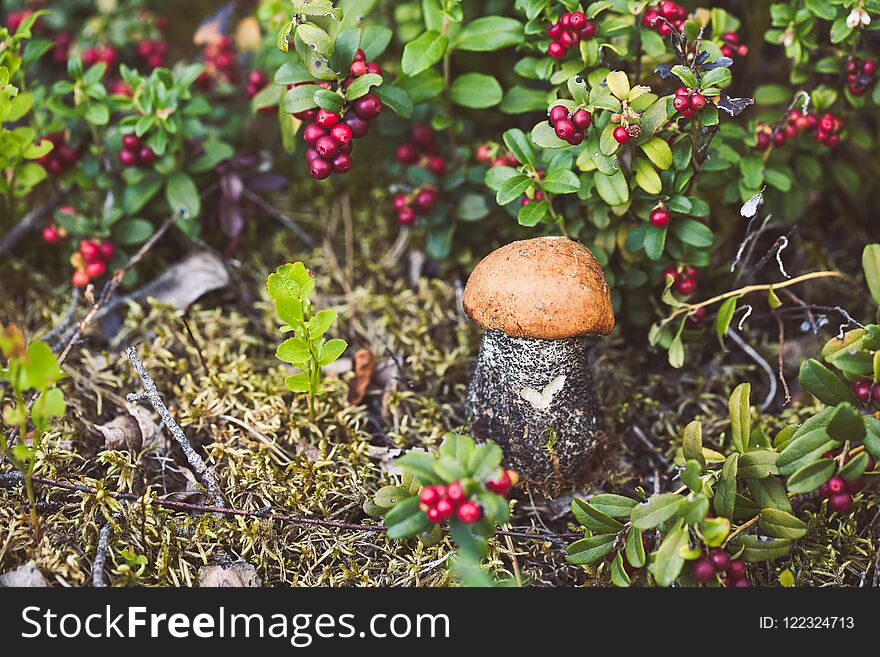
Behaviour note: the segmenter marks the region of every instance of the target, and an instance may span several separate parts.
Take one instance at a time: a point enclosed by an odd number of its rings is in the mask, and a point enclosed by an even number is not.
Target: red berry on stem
[[[318,139],[314,146],[321,157],[329,159],[336,155],[338,148],[337,142],[329,135],[325,135]]]
[[[80,288],[84,287],[89,284],[90,279],[87,273],[83,271],[75,271],[72,276],[72,282],[74,286]]]
[[[580,31],[579,35],[582,40],[588,40],[594,38],[597,32],[597,29],[595,23],[589,20]]]
[[[105,263],[101,260],[96,260],[89,262],[86,266],[86,274],[91,278],[96,278],[101,276],[106,272],[106,267]]]
[[[551,124],[555,124],[560,121],[568,119],[569,112],[566,106],[560,105],[556,105],[551,108],[549,115],[549,119]]]
[[[586,17],[584,13],[580,11],[574,11],[569,14],[569,24],[571,28],[576,29],[580,29],[584,27],[587,21]]]
[[[672,285],[676,284],[679,279],[679,275],[677,271],[672,267],[668,267],[662,271],[661,275],[663,284],[666,285],[668,277],[672,277]]]
[[[94,241],[88,240],[82,240],[79,245],[79,251],[80,253],[86,261],[97,259],[101,253],[98,246]]]
[[[561,35],[563,31],[562,27],[557,23],[550,23],[547,28],[547,36],[554,40],[558,39]]]
[[[706,98],[702,94],[698,93],[694,93],[690,99],[690,107],[696,111],[700,111],[706,106],[707,102]]]
[[[415,222],[416,216],[415,211],[407,206],[402,208],[398,212],[398,221],[405,225],[410,225]]]
[[[442,518],[447,518],[451,517],[454,512],[454,506],[452,502],[448,499],[443,498],[436,503],[435,507]]]
[[[465,500],[467,496],[459,480],[451,483],[447,487],[447,499],[455,505],[459,504]]]
[[[368,69],[366,63],[362,61],[355,61],[351,64],[350,71],[352,76],[359,77],[367,73]]]
[[[502,471],[501,475],[495,479],[486,481],[486,488],[490,491],[497,494],[502,495],[506,494],[512,483],[507,470]]]
[[[731,562],[731,558],[728,552],[719,549],[712,551],[710,557],[718,571],[722,572],[726,572]]]
[[[340,118],[338,114],[323,109],[319,109],[316,118],[318,124],[326,128],[331,128],[337,124]]]
[[[315,146],[319,139],[327,135],[327,130],[316,123],[311,123],[306,125],[303,131],[303,140],[310,146]]]
[[[137,165],[137,155],[135,152],[125,149],[119,151],[118,157],[121,164],[125,167],[131,167]]]
[[[681,112],[689,107],[689,99],[685,96],[676,96],[673,100],[673,106],[676,111]]]
[[[439,512],[436,507],[432,507],[426,510],[426,514],[429,521],[433,523],[439,523],[442,519]]]
[[[733,580],[738,580],[744,578],[746,574],[746,568],[745,563],[741,560],[737,559],[730,562],[726,572],[729,577]]]
[[[652,8],[645,11],[642,17],[643,24],[648,27],[652,28],[656,27],[660,15],[657,10]]]
[[[430,158],[428,165],[429,170],[436,175],[440,175],[444,173],[446,165],[444,157],[439,156],[435,156]]]
[[[330,131],[330,135],[338,144],[343,145],[349,144],[354,136],[352,130],[347,124],[337,124],[332,127]]]
[[[623,126],[619,126],[613,130],[613,137],[618,143],[622,144],[626,144],[630,141],[630,136],[628,130]]]
[[[840,494],[846,492],[846,482],[840,477],[835,476],[830,478],[826,484],[828,490],[831,495],[835,495]]]
[[[565,48],[568,49],[572,47],[577,43],[578,39],[575,33],[570,32],[566,31],[567,32],[563,32],[559,39],[559,43]]]
[[[571,119],[577,129],[582,131],[586,130],[590,127],[592,118],[590,112],[584,109],[580,109],[575,112]]]
[[[152,164],[156,161],[157,157],[154,151],[150,147],[145,145],[139,150],[138,155],[138,160],[141,165],[148,166]]]
[[[428,506],[432,506],[440,499],[436,489],[432,486],[423,487],[419,495],[419,499],[421,503]]]
[[[417,209],[424,213],[429,211],[435,207],[437,199],[437,194],[435,190],[431,188],[424,188],[418,192],[415,198],[414,203]],[[448,489],[448,495],[452,498],[452,484]]]
[[[355,139],[364,137],[370,132],[370,122],[361,118],[352,111],[351,112],[347,112],[343,120],[345,125],[348,125],[352,132],[352,135]]]
[[[354,104],[354,110],[357,116],[365,120],[370,120],[375,118],[382,112],[382,102],[378,97],[373,94],[368,94],[356,100]]]
[[[684,296],[688,296],[694,293],[696,289],[696,284],[692,279],[688,278],[684,278],[678,282],[677,287],[677,291]]]
[[[409,143],[399,145],[396,151],[396,159],[402,164],[407,165],[415,163],[418,159],[418,154],[414,146]]]
[[[666,227],[668,225],[670,218],[669,212],[663,208],[655,208],[650,215],[650,223],[654,226],[660,228]]]
[[[342,153],[338,153],[331,163],[334,172],[344,174],[350,171],[352,166],[352,157],[348,154]]]
[[[58,229],[54,226],[46,226],[42,231],[42,236],[43,240],[49,243],[52,243],[58,240],[59,236]]]
[[[734,582],[733,587],[736,588],[752,588],[752,585],[749,579],[745,577],[738,579]]]
[[[553,40],[548,46],[548,55],[552,58],[557,59],[561,59],[565,54],[565,49],[563,45],[558,41]]]
[[[555,132],[558,138],[566,141],[572,137],[577,130],[573,122],[567,119],[562,119],[558,121],[554,125]]]
[[[140,146],[141,140],[134,134],[127,134],[122,136],[122,143],[123,147],[127,149],[132,150]]]
[[[110,242],[102,242],[99,246],[100,257],[106,262],[110,260],[114,257],[116,250],[114,245]]]
[[[574,146],[578,145],[583,142],[585,138],[585,134],[581,131],[578,130],[567,140],[570,145]]]
[[[871,399],[872,393],[872,387],[870,382],[866,381],[856,381],[851,384],[852,390],[857,399],[861,403],[866,403]]]
[[[413,127],[410,134],[412,141],[417,144],[423,146],[427,146],[434,143],[434,132],[429,125],[420,124]]]

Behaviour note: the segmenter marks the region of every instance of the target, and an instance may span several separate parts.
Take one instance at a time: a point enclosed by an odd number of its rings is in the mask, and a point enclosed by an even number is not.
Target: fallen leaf
[[[0,576],[0,587],[28,588],[35,587],[47,587],[48,583],[33,561],[29,561],[15,569]]]
[[[354,363],[353,367],[354,373],[354,377],[349,381],[348,400],[349,404],[360,404],[363,400],[373,375],[375,360],[371,351],[367,347],[357,351],[354,355]]]
[[[127,413],[120,415],[107,423],[99,425],[94,425],[95,430],[103,436],[105,449],[114,450],[128,449],[133,452],[139,452],[155,438],[159,432],[159,428],[149,411],[142,407],[133,405],[126,406]]]
[[[223,587],[243,588],[250,587],[261,587],[261,582],[254,566],[244,561],[238,561],[223,565],[219,564],[202,566],[199,571],[199,586],[204,588]]]

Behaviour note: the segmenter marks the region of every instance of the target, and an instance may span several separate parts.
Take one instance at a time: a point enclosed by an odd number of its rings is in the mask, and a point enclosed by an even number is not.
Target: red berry
[[[728,552],[719,549],[712,551],[710,557],[717,570],[720,572],[726,572],[731,562],[731,558]]]
[[[565,49],[562,44],[558,41],[553,40],[549,43],[547,52],[550,57],[556,59],[561,59],[565,54]]]
[[[86,286],[91,281],[87,273],[83,271],[75,271],[72,276],[72,282],[75,287],[81,288]]]
[[[559,121],[568,119],[569,111],[565,106],[561,105],[556,105],[551,108],[549,113],[549,117],[550,123],[555,125]]]
[[[698,93],[694,93],[690,99],[690,107],[696,111],[700,111],[706,106],[707,102],[706,98],[702,94]]]
[[[726,45],[721,47],[721,52],[724,57],[730,58],[734,55],[734,51],[728,46],[727,47]]]
[[[590,127],[592,118],[590,112],[584,109],[578,109],[571,119],[577,129],[582,131],[586,130]]]
[[[133,150],[139,147],[142,141],[134,134],[127,134],[122,136],[122,144],[125,149]]]
[[[733,586],[735,588],[752,588],[752,585],[749,579],[744,577],[734,581]]]
[[[749,50],[747,45],[743,44],[738,46],[737,50],[737,54],[742,57],[746,56],[748,54]]]
[[[53,158],[48,160],[44,165],[44,167],[50,175],[58,175],[62,173],[64,169],[63,163],[58,160]]]
[[[826,145],[830,148],[835,148],[839,145],[840,141],[839,135],[833,134],[827,138]]]
[[[125,149],[120,150],[118,155],[120,163],[125,167],[131,167],[137,165],[137,155],[135,152]]]
[[[423,487],[419,495],[419,499],[421,503],[427,506],[432,506],[440,499],[437,490],[432,486]]]
[[[381,67],[375,62],[371,62],[367,64],[367,72],[370,73],[382,76],[383,74]]]
[[[70,166],[76,163],[79,157],[78,151],[66,144],[62,144],[58,149],[57,155],[61,162],[66,166]]]
[[[399,210],[407,206],[407,199],[405,194],[399,193],[393,197],[393,205],[395,209]]]
[[[157,157],[154,151],[150,147],[145,145],[139,150],[138,155],[138,160],[141,165],[148,166],[152,164],[156,161]]]
[[[664,286],[667,282],[667,279],[671,276],[673,285],[675,285],[679,278],[678,272],[673,267],[669,267],[664,269],[661,274]]]
[[[370,132],[370,123],[366,120],[358,116],[352,111],[346,113],[343,119],[344,124],[348,125],[352,132],[352,135],[355,139],[364,137]]]
[[[343,145],[351,144],[350,143],[353,137],[353,131],[347,124],[337,124],[332,127],[330,131],[330,135],[338,144]]]
[[[677,96],[673,100],[673,106],[676,111],[681,112],[689,107],[689,100],[687,96]]]
[[[662,208],[655,208],[650,215],[650,224],[659,228],[663,228],[668,225],[670,218],[669,212]]]
[[[368,94],[357,99],[354,103],[354,111],[357,116],[365,120],[370,120],[375,118],[382,112],[382,102],[378,97],[373,94]]]
[[[333,159],[331,164],[334,172],[342,174],[349,172],[352,166],[352,157],[348,154],[340,153]]]
[[[49,243],[52,243],[58,240],[59,236],[58,229],[54,226],[46,226],[42,231],[42,236],[43,240]]]
[[[99,258],[100,252],[99,247],[94,241],[88,240],[82,240],[79,245],[79,252],[87,262]]]
[[[574,11],[569,14],[569,24],[571,28],[576,29],[580,29],[585,26],[587,21],[586,17],[584,13],[580,11]]]
[[[249,73],[248,78],[248,82],[259,88],[265,85],[268,81],[268,77],[264,71],[256,69]]]
[[[114,257],[116,250],[114,245],[110,242],[102,242],[99,246],[100,257],[106,262],[110,260]]]
[[[443,498],[436,503],[435,507],[442,518],[448,518],[452,516],[454,512],[454,506],[452,502],[448,499]]]
[[[674,2],[670,0],[663,0],[659,6],[659,11],[662,16],[668,19],[673,20],[677,18],[679,14],[679,6]]]
[[[367,64],[363,61],[356,60],[351,64],[350,71],[351,74],[356,77],[359,77],[367,73]]]
[[[870,382],[866,381],[856,381],[851,384],[852,390],[857,399],[861,403],[866,403],[871,399],[872,393],[872,387]]]
[[[364,50],[359,48],[356,52],[354,58],[355,61],[365,61],[366,57]]]
[[[316,119],[318,110],[313,108],[299,112],[293,114],[295,117],[304,121],[313,121]]]
[[[756,149],[763,151],[768,149],[770,145],[771,141],[771,137],[769,133],[765,132],[759,132],[756,137]]]
[[[463,503],[458,507],[457,514],[459,520],[466,524],[471,524],[479,520],[482,514],[480,507],[473,502],[469,501]]]
[[[447,487],[447,498],[452,504],[457,505],[464,501],[467,497],[465,492],[459,481],[451,482]]]
[[[547,34],[552,40],[558,39],[561,34],[563,30],[561,26],[557,23],[550,23],[547,28]]]
[[[308,145],[314,147],[319,139],[327,135],[327,130],[316,123],[311,123],[306,125],[303,131],[303,139]]]
[[[86,274],[91,278],[96,278],[101,276],[105,273],[106,269],[105,263],[101,260],[93,260],[86,265]]]
[[[619,126],[613,130],[613,137],[618,143],[622,144],[626,144],[630,141],[630,136],[628,131],[624,126]]]
[[[560,17],[559,21],[559,25],[565,30],[569,29],[571,26],[571,13],[565,13]]]
[[[735,44],[739,43],[739,38],[737,34],[732,32],[727,32],[722,35],[722,40],[728,42]]]
[[[322,180],[327,178],[330,174],[332,170],[331,165],[324,159],[320,157],[315,157],[309,164],[310,175],[317,180]]]
[[[570,145],[574,146],[578,145],[584,141],[586,135],[582,131],[576,130],[572,136],[567,140]]]
[[[418,159],[418,153],[415,147],[409,143],[404,143],[397,147],[396,156],[397,160],[402,164],[407,165],[415,163]]]
[[[821,130],[829,133],[834,131],[836,126],[835,121],[833,116],[829,115],[824,115],[818,124]]]
[[[853,497],[848,493],[845,492],[837,495],[832,495],[829,499],[828,507],[833,512],[842,514],[847,512],[853,507]]]
[[[477,147],[475,155],[477,160],[481,162],[489,162],[491,159],[491,151],[490,147],[486,144],[481,144]]]
[[[776,147],[782,147],[786,142],[787,137],[784,131],[778,131],[773,137],[773,142]]]
[[[411,130],[410,137],[414,143],[423,146],[428,146],[434,143],[434,131],[430,126],[422,124],[414,126]]]
[[[418,192],[414,200],[414,204],[416,208],[423,213],[430,211],[436,204],[437,198],[437,194],[435,190],[431,188],[424,188]],[[452,500],[452,485],[447,488],[447,493]]]
[[[696,279],[699,273],[695,267],[690,265],[686,265],[682,270],[682,274],[683,278]]]
[[[597,30],[596,25],[592,21],[588,21],[580,31],[579,35],[582,40],[587,40],[591,39],[596,36]]]
[[[307,162],[309,163],[316,158],[320,158],[320,154],[313,148],[309,148],[306,152],[305,157]]]
[[[416,216],[415,212],[411,207],[406,206],[398,210],[398,221],[402,224],[406,225],[410,225],[415,222]]]
[[[677,287],[677,291],[684,296],[689,296],[695,292],[696,288],[696,284],[692,279],[688,278],[684,278],[678,282]]]
[[[664,22],[659,22],[658,20],[657,31],[662,37],[666,37],[672,34],[672,28],[668,23]]]
[[[562,33],[559,39],[559,43],[565,48],[568,49],[572,47],[577,43],[578,39],[576,33],[566,31]]]
[[[427,509],[426,513],[428,520],[432,523],[439,523],[442,519],[436,507],[432,507]]]
[[[846,492],[846,482],[840,477],[835,476],[830,478],[826,484],[828,490],[830,495],[837,495]]]
[[[329,135],[326,135],[319,138],[316,142],[314,146],[317,151],[322,158],[329,159],[336,155],[338,148],[337,142]]]
[[[698,582],[705,583],[709,582],[716,576],[717,572],[715,564],[711,559],[704,557],[696,560],[692,567],[692,573],[694,577]]]
[[[878,66],[876,60],[869,59],[862,63],[862,73],[869,76],[873,76],[877,71]]]
[[[499,495],[505,495],[510,487],[511,483],[510,477],[507,471],[505,469],[498,478],[486,481],[485,485],[488,490]]]
[[[554,125],[555,132],[558,138],[566,141],[572,137],[577,130],[573,122],[567,119],[562,119],[558,121]]]
[[[652,8],[645,11],[643,15],[642,20],[644,25],[650,28],[656,27],[660,15],[657,10]]]
[[[428,169],[436,175],[440,175],[444,173],[446,165],[444,158],[440,156],[435,156],[430,158],[428,165]]]
[[[730,562],[730,563],[726,571],[728,576],[733,580],[737,580],[745,578],[746,574],[746,568],[745,563],[741,560],[737,559]]]
[[[316,118],[318,124],[326,128],[332,128],[338,123],[340,118],[338,114],[323,109],[319,109]]]

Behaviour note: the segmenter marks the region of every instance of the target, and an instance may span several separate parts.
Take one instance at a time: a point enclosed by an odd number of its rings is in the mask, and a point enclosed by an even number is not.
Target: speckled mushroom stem
[[[478,438],[495,440],[504,450],[506,462],[528,480],[544,486],[577,481],[597,448],[598,410],[588,366],[589,341],[583,337],[554,340],[512,337],[500,331],[490,330],[485,332],[467,395],[468,408],[472,418],[472,431]]]

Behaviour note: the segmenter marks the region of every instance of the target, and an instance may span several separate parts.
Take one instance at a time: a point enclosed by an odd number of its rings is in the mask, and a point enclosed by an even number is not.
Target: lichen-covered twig
[[[104,581],[104,569],[109,541],[112,530],[112,524],[108,522],[101,527],[96,555],[93,566],[92,581],[92,585],[97,588],[105,586]]]
[[[184,432],[174,419],[158,392],[154,382],[139,357],[134,347],[129,347],[125,353],[140,376],[144,389],[144,393],[132,393],[127,396],[128,401],[136,403],[143,401],[148,401],[159,415],[184,453],[191,468],[207,490],[209,498],[213,501],[216,506],[223,506],[224,502],[219,485],[219,480],[213,469],[208,466],[199,454],[195,451]]]

